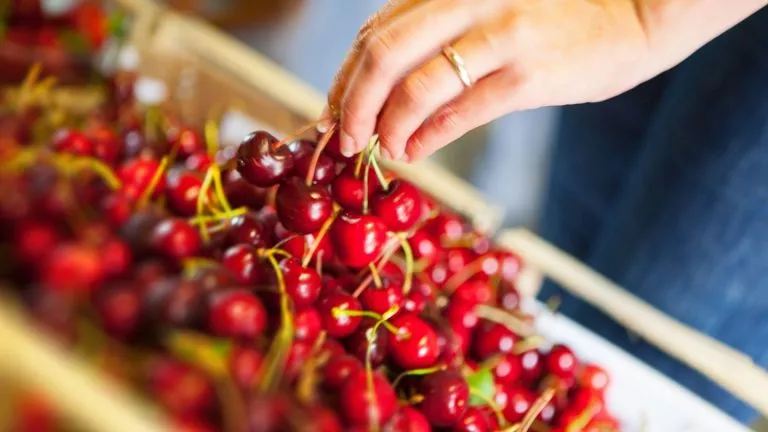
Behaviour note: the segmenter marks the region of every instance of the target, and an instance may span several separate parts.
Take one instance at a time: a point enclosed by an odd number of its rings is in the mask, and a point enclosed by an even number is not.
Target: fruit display
[[[418,188],[381,166],[375,136],[363,153],[349,159],[340,154],[335,126],[321,134],[314,123],[283,139],[255,130],[234,147],[220,145],[217,118],[202,124],[188,124],[171,108],[141,105],[132,93],[137,75],[123,71],[106,78],[106,104],[91,113],[49,112],[49,85],[35,67],[0,113],[0,231],[3,293],[24,307],[37,327],[96,368],[145,397],[170,418],[178,431],[319,431],[614,432],[622,429],[604,402],[610,376],[601,366],[580,360],[568,346],[549,343],[535,333],[534,317],[524,312],[516,284],[524,264],[519,256],[494,246],[492,240]],[[10,429],[16,431],[59,431],[69,426],[39,393],[17,393]]]

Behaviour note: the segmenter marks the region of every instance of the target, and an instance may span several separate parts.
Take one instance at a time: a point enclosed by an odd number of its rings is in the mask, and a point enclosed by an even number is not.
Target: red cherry
[[[386,226],[377,218],[370,215],[360,215],[344,212],[334,222],[330,231],[331,242],[336,255],[344,265],[354,268],[362,268],[367,266],[377,258],[381,253],[387,238]]]
[[[109,128],[106,124],[97,124],[87,129],[87,135],[88,139],[92,144],[94,157],[109,165],[114,165],[122,158],[124,149],[123,144],[113,130]]]
[[[516,423],[522,420],[533,404],[536,400],[536,396],[524,387],[515,386],[507,387],[507,392],[508,402],[506,406],[503,410],[504,416],[509,423]]]
[[[31,220],[27,221],[22,221],[16,228],[13,233],[13,246],[15,253],[19,260],[26,264],[37,265],[45,259],[50,253],[60,242],[62,237],[54,225],[49,223]]]
[[[131,269],[133,261],[133,256],[128,244],[118,238],[111,238],[104,242],[100,247],[103,260],[104,273],[106,278],[116,279],[125,276]]]
[[[478,359],[483,360],[488,359],[497,354],[503,354],[511,352],[513,347],[520,337],[504,326],[500,324],[489,322],[484,322],[482,326],[477,329],[477,334],[475,339],[474,352]]]
[[[390,383],[378,373],[373,374],[373,393],[369,389],[367,372],[363,370],[357,372],[349,377],[340,392],[340,402],[342,410],[350,423],[358,425],[385,424],[394,416],[398,406],[396,394]]]
[[[353,164],[349,164],[341,171],[333,182],[331,188],[331,193],[335,202],[346,210],[357,212],[361,212],[363,208],[365,194],[364,179],[363,173],[365,168],[361,169],[360,175],[356,177],[355,172],[356,166]],[[376,176],[372,168],[369,169],[368,184],[368,196],[370,199],[380,186]]]
[[[262,248],[267,246],[267,240],[269,237],[263,225],[254,214],[246,214],[245,215],[237,216],[231,219],[229,228],[226,237],[226,243],[231,246],[237,244],[247,244],[257,248]]]
[[[391,319],[390,323],[398,329],[397,335],[389,333],[389,344],[391,353],[394,360],[399,366],[406,370],[425,368],[432,366],[437,360],[440,353],[437,336],[434,330],[424,321],[414,314],[400,313]]]
[[[276,208],[279,220],[288,230],[301,234],[310,234],[319,230],[330,216],[333,210],[333,202],[326,189],[315,186],[307,187],[299,178],[291,178],[282,183],[277,190],[276,201]]]
[[[466,381],[458,372],[447,370],[433,373],[424,377],[419,386],[420,393],[424,398],[419,405],[419,409],[427,418],[432,426],[439,427],[451,427],[461,419],[469,406],[469,388]]]
[[[176,149],[179,159],[185,159],[193,154],[200,153],[205,151],[205,143],[200,133],[193,129],[188,127],[183,127],[179,129],[172,131],[169,141],[172,149]]]
[[[365,309],[379,314],[383,314],[390,310],[394,305],[401,306],[403,303],[403,296],[402,287],[389,279],[383,279],[381,287],[371,286],[364,290],[360,298],[361,302]]]
[[[404,406],[398,412],[393,419],[391,428],[393,432],[431,432],[432,429],[426,417],[418,410],[412,407]]]
[[[264,281],[266,276],[265,269],[260,260],[256,249],[250,245],[246,244],[238,244],[227,249],[222,256],[222,264],[235,278],[238,283],[245,286],[252,286]]]
[[[314,342],[322,331],[322,321],[319,313],[316,309],[310,308],[306,308],[296,312],[294,317],[295,335],[295,339],[299,341]]]
[[[178,216],[189,217],[196,215],[198,198],[201,194],[202,180],[197,174],[189,171],[175,169],[168,173],[166,177],[166,188],[165,192],[169,205]]]
[[[169,218],[156,225],[152,232],[150,242],[156,252],[165,257],[177,261],[194,256],[201,251],[202,242],[198,231],[194,228],[185,220],[181,219]]]
[[[363,370],[363,363],[356,358],[350,355],[343,355],[332,356],[325,365],[322,372],[323,380],[323,384],[330,389],[338,389],[346,382],[347,378],[356,373]]]
[[[340,145],[339,134],[337,130],[331,137],[326,145],[324,151],[331,157],[335,160],[339,162],[347,162],[351,161],[355,157],[347,157],[342,154],[340,149]],[[319,133],[317,139],[320,140],[323,134]]]
[[[510,252],[504,251],[497,251],[495,253],[500,265],[500,272],[503,279],[507,281],[514,281],[521,271],[523,264],[522,259],[518,256]]]
[[[237,169],[244,179],[254,185],[261,187],[267,187],[275,185],[285,178],[292,172],[294,165],[293,157],[288,146],[274,147],[279,141],[266,131],[258,131],[250,134],[241,142],[237,152]]]
[[[81,132],[68,129],[61,129],[54,134],[52,140],[52,146],[56,151],[69,153],[80,156],[91,156],[93,153],[93,146],[85,134]]]
[[[537,382],[543,372],[544,367],[541,353],[535,349],[521,354],[520,356],[521,364],[523,368],[522,378],[524,382],[529,383]]]
[[[124,284],[113,287],[100,296],[97,302],[96,311],[103,328],[111,335],[118,338],[127,338],[134,335],[139,325],[140,313],[141,307],[140,298],[136,289],[132,286],[128,284]]]
[[[200,173],[204,173],[214,164],[214,160],[208,153],[204,152],[198,152],[190,155],[184,162],[185,168],[191,171]]]
[[[350,295],[341,292],[337,292],[321,299],[318,305],[318,311],[320,312],[324,328],[329,336],[336,338],[342,338],[352,334],[360,323],[361,319],[359,316],[351,316],[343,314],[343,311],[360,312],[361,306],[357,299]]]
[[[336,162],[330,157],[325,154],[321,154],[318,159],[313,178],[313,185],[326,186],[330,184],[336,176]],[[307,177],[313,157],[314,147],[311,150],[300,155],[295,155],[295,170],[297,177],[303,180]]]
[[[302,257],[306,255],[313,246],[317,238],[316,234],[301,235],[289,233],[283,241],[281,248],[290,254],[295,257]],[[319,259],[324,263],[331,261],[333,258],[333,250],[327,234],[320,240],[320,244],[318,245],[312,258],[311,262],[315,262]]]
[[[196,417],[204,414],[213,408],[216,392],[210,381],[201,373],[184,364],[169,358],[161,358],[150,363],[147,369],[149,373],[148,379],[149,391],[163,406],[173,414],[189,417]]]
[[[134,199],[138,199],[150,185],[154,177],[160,168],[159,162],[151,158],[140,157],[128,161],[122,165],[118,171],[118,175],[123,184],[123,193]],[[161,176],[153,191],[153,199],[159,196],[163,193],[165,185],[165,176]]]
[[[443,243],[448,243],[457,242],[466,233],[465,226],[461,219],[456,215],[445,212],[442,212],[433,219],[429,221],[425,227],[425,230]]]
[[[479,320],[474,311],[476,305],[464,302],[455,301],[449,303],[447,307],[444,310],[444,317],[448,320],[452,327],[465,330],[472,330],[477,327]]]
[[[319,297],[322,285],[321,279],[317,272],[310,268],[304,268],[299,260],[295,258],[288,258],[281,261],[280,266],[283,273],[283,277],[286,291],[293,301],[296,306],[300,308],[312,305]]]
[[[547,371],[552,374],[565,379],[572,378],[574,376],[579,364],[577,358],[568,346],[558,344],[553,346],[549,353],[547,354],[545,362]]]
[[[344,429],[336,412],[328,408],[317,406],[309,409],[308,413],[309,421],[308,430],[319,432],[342,432]]]
[[[77,243],[64,243],[54,249],[44,262],[42,269],[42,280],[46,286],[58,292],[77,295],[92,292],[101,286],[105,276],[102,258],[98,250],[89,246]]]
[[[266,327],[267,319],[266,311],[260,300],[252,294],[244,290],[229,290],[215,292],[210,295],[207,322],[207,329],[216,336],[252,339],[262,334]]]
[[[452,298],[470,304],[487,304],[492,300],[493,294],[493,289],[488,281],[477,279],[472,279],[463,283],[456,289],[452,295]]]
[[[469,407],[457,424],[453,425],[452,432],[491,432],[492,430],[489,423],[488,417],[482,409],[475,407]]]
[[[419,220],[421,207],[421,192],[411,184],[402,180],[395,180],[390,183],[386,191],[381,191],[372,197],[371,202],[371,207],[374,214],[378,216],[391,231],[396,232],[406,231],[413,227],[415,223]]]
[[[578,376],[578,381],[581,386],[589,389],[595,392],[602,394],[609,385],[610,383],[610,377],[604,369],[596,364],[588,363],[583,366]]]
[[[427,265],[432,264],[439,259],[443,252],[442,248],[437,240],[425,231],[419,230],[409,237],[408,241],[413,251],[414,259]]]
[[[447,248],[445,251],[444,261],[446,265],[449,277],[465,268],[469,265],[476,259],[476,255],[471,250],[461,247],[454,248]]]
[[[406,297],[403,302],[403,308],[408,311],[412,313],[418,314],[422,313],[431,299],[428,297],[421,291],[413,289]]]
[[[113,228],[121,228],[130,218],[133,211],[133,200],[127,196],[119,193],[113,193],[108,195],[102,200],[101,207],[106,218]]]
[[[506,354],[498,360],[493,369],[495,380],[495,382],[507,385],[513,385],[517,383],[522,375],[523,369],[522,363],[520,357],[512,354]]]
[[[285,362],[285,366],[283,372],[289,378],[293,379],[299,375],[303,366],[312,354],[313,344],[305,341],[294,340],[292,343]]]

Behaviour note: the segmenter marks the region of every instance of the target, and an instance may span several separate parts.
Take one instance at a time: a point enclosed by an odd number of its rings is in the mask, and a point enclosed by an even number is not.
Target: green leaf
[[[108,34],[120,40],[126,38],[128,26],[127,17],[124,13],[118,11],[108,16],[107,21],[107,30]]]
[[[467,376],[466,379],[470,389],[470,406],[483,406],[488,405],[488,401],[493,399],[495,392],[495,383],[494,376],[490,368],[483,368]]]

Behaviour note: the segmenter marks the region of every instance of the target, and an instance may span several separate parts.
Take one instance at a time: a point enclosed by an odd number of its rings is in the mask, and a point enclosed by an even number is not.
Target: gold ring
[[[442,51],[443,54],[449,61],[458,75],[461,81],[464,85],[467,88],[471,87],[474,83],[466,68],[464,59],[458,54],[454,48],[450,46],[445,46]]]

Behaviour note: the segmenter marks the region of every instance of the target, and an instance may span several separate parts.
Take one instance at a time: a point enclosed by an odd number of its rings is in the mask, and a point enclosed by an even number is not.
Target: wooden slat
[[[520,254],[528,265],[533,265],[564,288],[606,313],[618,322],[650,343],[705,375],[733,394],[751,405],[762,413],[768,416],[768,373],[755,364],[748,356],[664,314],[567,254],[527,230],[508,230],[500,235],[498,244]]]

